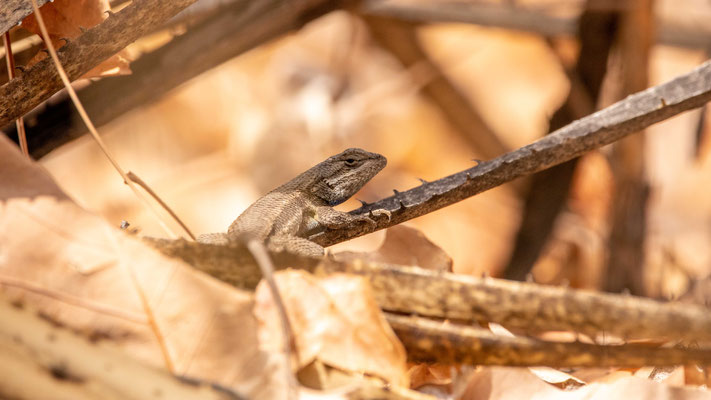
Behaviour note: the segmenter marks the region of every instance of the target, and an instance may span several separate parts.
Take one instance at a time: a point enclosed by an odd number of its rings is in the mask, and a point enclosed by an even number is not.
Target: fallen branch
[[[351,273],[365,276],[370,283],[376,300],[406,348],[412,362],[466,363],[497,365],[545,365],[554,367],[613,366],[637,367],[647,365],[711,364],[711,349],[651,348],[647,346],[626,345],[606,346],[577,343],[557,343],[522,337],[507,337],[471,327],[481,321],[494,322],[511,329],[532,332],[567,330],[598,338],[603,334],[626,338],[689,340],[707,341],[711,339],[711,316],[706,309],[695,305],[666,303],[638,297],[576,290],[572,289],[438,272],[415,267],[382,264],[360,261],[341,261],[331,258],[322,259],[301,257],[285,253],[273,253],[275,269],[298,268],[317,273]],[[176,257],[222,281],[244,289],[254,289],[262,274],[243,244],[209,245],[181,240],[146,239],[149,243],[167,255]],[[443,324],[442,319],[453,320],[457,323]]]
[[[343,272],[367,276],[379,305],[385,311],[472,323],[480,321],[494,322],[509,328],[530,331],[568,330],[578,332],[594,338],[603,333],[623,338],[711,340],[711,315],[706,308],[689,304],[667,303],[634,296],[601,293],[489,278],[482,278],[427,270],[422,268],[357,261],[341,261],[331,258],[323,260],[301,257],[284,253],[273,253],[275,269],[298,268],[317,273],[334,273]],[[209,245],[181,240],[148,239],[149,243],[167,255],[181,258],[192,266],[225,282],[241,288],[254,289],[261,275],[259,269],[241,244]]]
[[[3,0],[2,4],[0,4],[0,34],[7,32],[13,27],[19,24],[24,18],[32,13],[32,6],[30,2],[26,0]],[[48,0],[37,0],[38,5],[40,6],[48,2]]]
[[[79,99],[85,104],[87,112],[97,126],[103,125],[131,110],[138,108],[156,101],[172,89],[206,71],[257,46],[302,26],[312,20],[336,8],[340,2],[321,0],[266,0],[252,3],[234,0],[227,6],[223,7],[162,47],[141,57],[131,64],[132,74],[100,80],[78,91]],[[78,121],[78,116],[67,99],[53,100],[37,117],[37,124],[27,129],[30,154],[37,160],[59,146],[83,135],[86,131],[83,125],[66,121]]]
[[[71,80],[75,80],[100,63],[167,20],[197,0],[134,0],[130,5],[103,21],[63,47],[59,51],[59,58]],[[34,65],[11,81],[0,87],[0,126],[3,126],[28,112],[56,92],[64,87],[50,57]]]
[[[386,318],[407,350],[409,361],[419,363],[525,366],[535,366],[540,365],[557,368],[595,367],[600,368],[618,367],[625,368],[639,368],[644,366],[711,365],[711,351],[707,349],[689,348],[668,348],[637,344],[611,345],[606,346],[576,342],[554,342],[525,337],[510,337],[498,335],[486,329],[477,326],[472,327],[409,316],[403,316],[386,313]]]
[[[614,142],[630,134],[685,111],[698,107],[711,100],[711,61],[703,64],[692,71],[673,80],[635,94],[600,111],[572,123],[531,144],[466,170],[417,187],[351,211],[353,215],[366,214],[375,209],[385,209],[392,213],[390,220],[378,219],[376,226],[362,224],[338,230],[313,231],[310,239],[322,245],[327,246],[395,225],[450,205],[519,177],[539,171],[572,159],[586,152]]]

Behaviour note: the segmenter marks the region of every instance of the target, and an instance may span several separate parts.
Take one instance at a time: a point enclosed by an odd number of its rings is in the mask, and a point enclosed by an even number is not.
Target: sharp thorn
[[[82,34],[87,32],[88,30],[89,29],[82,26],[79,26],[79,28]]]
[[[371,205],[365,201],[364,201],[360,199],[356,199],[361,203],[362,207],[368,207],[366,206]]]
[[[429,182],[421,178],[417,178],[422,184],[426,184],[429,183]]]
[[[401,192],[397,191],[399,190],[393,189],[394,195],[396,197],[398,197],[399,196]]]
[[[105,10],[104,13],[105,13],[109,16],[107,17],[111,17],[115,15],[113,12],[114,11],[109,10]]]
[[[479,159],[473,159],[470,161],[476,162],[476,166],[480,166],[478,165],[482,164],[483,161]]]
[[[401,209],[405,209],[407,208],[401,199],[398,200],[398,201]]]

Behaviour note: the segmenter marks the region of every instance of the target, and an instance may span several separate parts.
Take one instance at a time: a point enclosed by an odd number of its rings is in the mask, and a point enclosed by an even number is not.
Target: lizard
[[[365,223],[376,224],[370,216],[387,216],[390,220],[390,212],[383,209],[373,210],[370,215],[355,216],[332,208],[350,198],[386,166],[387,160],[384,156],[357,148],[349,148],[338,154],[332,156],[297,176],[290,181],[272,190],[249,206],[229,227],[227,233],[217,233],[200,235],[197,242],[223,244],[234,241],[246,243],[253,240],[261,242],[270,250],[277,252],[285,251],[306,256],[322,256],[326,253],[323,247],[305,237],[306,233],[320,227],[336,229],[355,223]]]

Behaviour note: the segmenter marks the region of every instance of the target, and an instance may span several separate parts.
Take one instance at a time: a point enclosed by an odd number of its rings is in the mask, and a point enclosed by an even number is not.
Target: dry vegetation
[[[127,187],[85,130],[47,53],[29,0],[8,0],[0,3],[0,30],[6,31],[4,55],[18,66],[0,72],[0,206],[0,397],[22,399],[271,398],[516,399],[711,398],[711,315],[706,308],[711,297],[711,131],[706,102],[711,100],[710,2],[701,0],[569,0],[358,0],[227,0],[39,1],[53,46],[106,145],[124,169],[139,174],[195,233],[221,232],[257,197],[345,147],[359,147],[385,155],[389,165],[339,210],[357,213],[380,207],[393,212],[390,221],[326,232],[316,239],[334,253],[322,260],[273,253],[277,280],[295,336],[291,354],[286,352],[278,311],[254,261],[241,245],[201,245],[181,238],[181,227],[162,211],[158,219]],[[20,125],[26,131],[28,156],[17,147]]]

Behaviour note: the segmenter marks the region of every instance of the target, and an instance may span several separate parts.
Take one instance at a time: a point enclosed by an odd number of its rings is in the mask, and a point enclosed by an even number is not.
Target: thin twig
[[[60,63],[51,41],[42,16],[35,0],[31,0],[36,18],[44,40],[47,45],[50,55],[54,61],[58,73],[64,83],[68,93],[90,132],[104,154],[121,176],[126,184],[132,189],[138,198],[142,201],[153,211],[156,218],[161,225],[169,234],[173,235],[169,228],[166,226],[153,206],[138,190],[127,176],[123,170],[110,153],[86,113],[83,107],[71,85],[71,83]],[[166,368],[172,373],[175,371],[173,362],[168,351],[163,335],[158,326],[149,303],[147,297],[140,286],[130,266],[126,265],[142,304],[152,331],[155,335],[163,356]]]
[[[153,191],[143,180],[131,171],[126,174],[128,178],[140,186],[162,206],[171,216],[183,229],[189,236],[192,240],[196,240],[196,238],[189,228],[183,222],[172,209],[162,200],[158,194]]]
[[[156,209],[148,200],[137,188],[118,163],[111,154],[87,114],[84,108],[72,86],[70,81],[60,62],[56,52],[52,45],[47,29],[40,11],[36,4],[36,0],[31,0],[34,8],[36,18],[44,40],[51,57],[55,64],[57,71],[65,86],[68,93],[87,128],[103,153],[120,175],[124,181],[134,193],[152,212],[160,226],[172,237],[177,236],[172,231],[165,223]],[[181,226],[185,227],[183,223],[176,216],[176,219]],[[176,215],[169,209],[167,209],[171,215]],[[189,236],[194,237],[188,230]]]
[[[294,398],[298,397],[295,379],[292,372],[296,370],[294,363],[299,364],[299,355],[293,330],[288,317],[286,306],[280,293],[274,275],[274,266],[270,257],[263,243],[257,240],[250,240],[246,242],[246,246],[254,258],[262,273],[263,278],[267,283],[280,318],[281,325],[284,338],[284,351],[286,358],[286,380],[289,387],[289,394],[290,398]]]
[[[9,30],[3,34],[3,42],[5,49],[5,56],[9,80],[15,79],[15,67],[14,56],[12,50],[12,45]],[[22,115],[15,120],[18,137],[21,151],[26,157],[30,158],[29,153],[24,125],[24,120]]]

